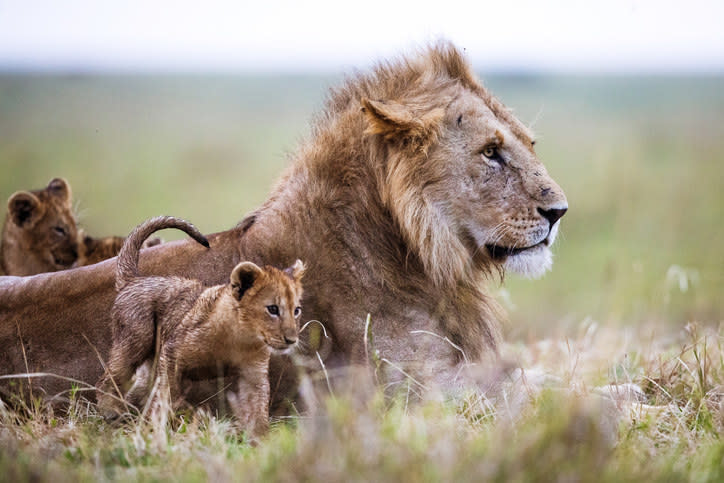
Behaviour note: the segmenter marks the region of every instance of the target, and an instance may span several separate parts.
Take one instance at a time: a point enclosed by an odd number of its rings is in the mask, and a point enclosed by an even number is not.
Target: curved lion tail
[[[126,239],[118,255],[116,273],[116,290],[119,291],[127,284],[135,278],[139,276],[138,266],[139,256],[139,252],[145,240],[153,233],[160,230],[170,228],[175,228],[185,232],[192,238],[205,247],[209,248],[209,243],[206,237],[192,224],[182,219],[171,216],[158,216],[142,223],[135,228]]]

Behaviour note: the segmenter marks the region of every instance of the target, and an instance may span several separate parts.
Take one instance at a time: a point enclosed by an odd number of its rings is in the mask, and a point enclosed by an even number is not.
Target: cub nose
[[[290,336],[285,335],[284,337],[284,341],[287,345],[291,345],[297,342],[297,337],[295,336],[290,337]]]
[[[568,208],[566,207],[561,208],[543,209],[539,207],[537,209],[540,214],[549,221],[551,227],[566,213]]]

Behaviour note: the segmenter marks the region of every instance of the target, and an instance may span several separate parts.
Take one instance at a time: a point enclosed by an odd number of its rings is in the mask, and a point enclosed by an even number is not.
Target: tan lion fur
[[[564,195],[535,155],[531,133],[479,83],[462,54],[449,43],[441,43],[399,60],[380,64],[371,73],[354,75],[332,91],[306,142],[302,143],[267,201],[235,228],[209,237],[211,249],[203,252],[186,241],[148,249],[140,258],[144,273],[177,274],[216,284],[241,260],[285,268],[298,258],[305,260],[310,274],[305,279],[305,317],[323,323],[333,344],[325,363],[328,368],[353,363],[367,364],[371,353],[391,362],[387,376],[394,383],[400,368],[420,380],[449,387],[466,383],[457,378],[462,362],[479,362],[498,353],[500,311],[485,287],[488,276],[509,269],[536,276],[550,267],[550,247],[567,204]],[[25,368],[20,343],[30,348],[29,366],[34,370],[48,369],[94,383],[101,371],[97,356],[79,334],[85,334],[103,358],[108,357],[109,313],[113,300],[113,262],[103,262],[97,266],[0,285],[0,344],[12,348],[2,366],[18,372]],[[294,394],[294,371],[285,358],[273,358],[270,379],[272,395]],[[41,387],[52,392],[64,387],[43,379]],[[57,360],[66,350],[75,353],[74,360]],[[48,340],[49,326],[65,335]]]
[[[181,229],[205,246],[209,243],[193,225],[174,217],[156,217],[138,226],[129,236],[118,258],[116,276],[117,295],[112,311],[112,345],[106,374],[99,384],[99,406],[110,415],[124,412],[122,401],[112,396],[115,388],[125,388],[135,373],[137,378],[133,385],[124,395],[126,402],[138,407],[150,393],[153,374],[148,370],[138,370],[144,365],[151,366],[156,356],[158,385],[149,404],[155,417],[165,422],[167,409],[177,408],[183,402],[182,383],[192,384],[186,376],[189,372],[219,372],[227,377],[226,398],[239,428],[255,438],[264,433],[268,426],[269,385],[268,368],[271,351],[287,351],[297,342],[302,291],[300,281],[305,269],[300,261],[285,271],[270,267],[261,268],[250,262],[239,263],[231,273],[229,284],[205,287],[198,281],[180,277],[141,277],[138,272],[138,253],[143,242],[152,232],[166,228]]]

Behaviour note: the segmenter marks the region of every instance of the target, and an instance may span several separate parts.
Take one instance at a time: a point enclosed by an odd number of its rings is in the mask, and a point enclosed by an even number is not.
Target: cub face
[[[293,266],[283,270],[268,266],[261,268],[251,262],[242,262],[235,267],[230,278],[232,293],[237,303],[241,323],[248,324],[258,337],[275,352],[286,353],[296,344],[298,337],[302,292],[301,279],[305,270],[304,264],[298,259]]]
[[[72,211],[71,190],[67,182],[60,178],[55,178],[42,190],[16,192],[8,199],[8,223],[14,224],[14,230],[6,231],[6,236],[16,236],[14,243],[36,260],[43,267],[34,267],[43,271],[54,271],[69,268],[78,258],[78,234],[75,219]]]

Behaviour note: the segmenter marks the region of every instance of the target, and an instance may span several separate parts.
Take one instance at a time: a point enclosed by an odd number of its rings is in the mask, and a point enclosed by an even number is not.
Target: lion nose
[[[551,227],[566,213],[568,208],[566,207],[561,208],[543,209],[539,207],[537,210],[541,215],[549,221]]]
[[[291,345],[297,342],[297,337],[293,336],[294,337],[290,337],[285,335],[284,338],[284,340],[287,345]]]

